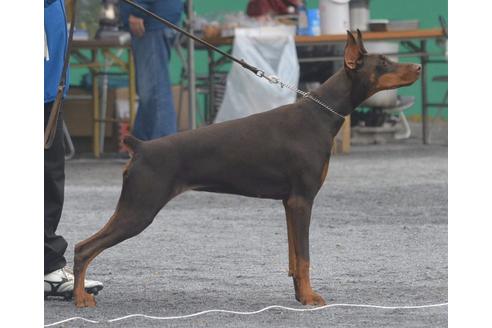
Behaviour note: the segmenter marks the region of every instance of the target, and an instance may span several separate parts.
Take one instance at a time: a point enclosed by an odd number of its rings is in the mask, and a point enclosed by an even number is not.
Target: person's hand
[[[142,37],[144,34],[145,33],[144,20],[141,18],[135,17],[137,16],[130,15],[129,18],[129,23],[132,34],[138,37]]]

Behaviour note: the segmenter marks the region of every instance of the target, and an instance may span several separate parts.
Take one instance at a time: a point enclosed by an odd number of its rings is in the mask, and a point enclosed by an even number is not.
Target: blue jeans
[[[171,52],[171,47],[175,34],[173,30],[156,30],[146,31],[141,38],[136,37],[132,37],[132,47],[135,61],[136,71],[137,92],[139,96],[139,100],[138,109],[133,130],[133,135],[142,140],[149,140],[176,133],[177,129],[176,124],[176,116],[174,105],[170,79],[169,64]]]

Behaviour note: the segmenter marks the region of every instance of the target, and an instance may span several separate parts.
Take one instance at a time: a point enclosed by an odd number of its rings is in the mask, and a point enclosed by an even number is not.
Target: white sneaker
[[[65,268],[59,269],[45,275],[44,278],[44,295],[46,299],[49,296],[63,296],[67,301],[71,299],[73,295],[74,283],[74,276],[72,272],[66,266]],[[85,291],[91,294],[97,295],[99,291],[103,289],[103,285],[101,282],[92,280],[85,280]]]

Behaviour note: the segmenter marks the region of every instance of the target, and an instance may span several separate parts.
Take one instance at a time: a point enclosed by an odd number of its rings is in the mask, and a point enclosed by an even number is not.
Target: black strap
[[[250,70],[252,72],[256,75],[262,76],[264,72],[257,68],[247,63],[242,59],[238,59],[233,56],[214,46],[206,41],[199,38],[174,24],[139,5],[129,0],[121,0],[136,8],[157,20],[169,27],[181,33],[211,49],[219,53],[233,61],[239,64],[246,69]]]
[[[57,91],[57,95],[53,103],[47,125],[45,129],[44,140],[44,149],[49,149],[53,142],[56,132],[56,127],[62,103],[63,94],[65,89],[66,83],[66,78],[69,62],[74,31],[75,26],[76,10],[76,0],[72,0],[71,13],[72,13],[71,18],[70,28],[68,42],[64,60],[64,63],[60,80]]]

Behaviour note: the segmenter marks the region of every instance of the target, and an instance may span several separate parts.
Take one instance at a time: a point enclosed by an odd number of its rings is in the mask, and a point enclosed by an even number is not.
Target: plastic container
[[[369,28],[369,21],[370,17],[369,6],[369,0],[350,0],[350,26],[352,31],[356,31],[358,29],[362,31],[367,31]]]
[[[363,104],[363,106],[383,108],[390,108],[395,106],[397,101],[397,89],[393,89],[391,90],[385,90],[378,92],[366,100]],[[364,45],[369,54],[391,54],[398,53],[399,49],[399,42],[372,41],[365,41]],[[387,56],[391,61],[398,62],[398,56]]]
[[[320,23],[321,29],[321,34],[345,34],[350,28],[349,1],[351,0],[319,0]]]
[[[311,35],[316,36],[321,34],[320,25],[319,9],[317,8],[313,8],[315,9],[309,9],[307,10],[308,24],[309,35]]]
[[[297,34],[300,35],[309,35],[309,31],[308,18],[306,7],[304,5],[300,5],[298,8],[298,19]]]

